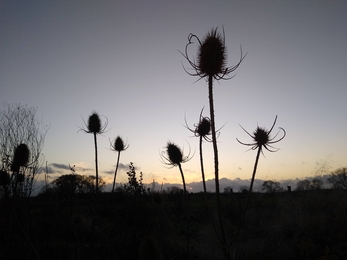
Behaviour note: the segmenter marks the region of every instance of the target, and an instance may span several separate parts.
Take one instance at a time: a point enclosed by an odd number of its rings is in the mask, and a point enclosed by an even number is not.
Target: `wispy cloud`
[[[127,164],[119,163],[118,168],[118,172],[121,171],[125,171],[129,170],[129,164],[125,165]],[[114,174],[115,169],[116,165],[115,164],[113,170],[103,171],[103,173],[108,174]],[[138,170],[136,166],[135,168],[136,172]]]

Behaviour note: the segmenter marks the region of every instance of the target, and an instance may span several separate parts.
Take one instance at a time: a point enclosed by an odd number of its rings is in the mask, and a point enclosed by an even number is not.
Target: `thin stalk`
[[[251,194],[253,187],[253,185],[256,173],[258,163],[261,151],[261,146],[259,146],[257,153],[254,167],[253,171],[252,178],[249,191],[248,194],[246,204],[246,206],[243,217],[243,224],[245,224],[246,219],[246,215],[250,199]],[[241,226],[239,226],[233,239],[229,244],[231,244],[235,241],[238,236],[241,229]]]
[[[223,220],[221,210],[220,192],[219,187],[219,167],[218,152],[216,136],[215,121],[214,114],[213,93],[213,77],[210,75],[208,79],[209,95],[210,116],[211,122],[211,126],[212,138],[214,154],[214,163],[215,177],[216,197],[218,216],[220,227],[222,239],[222,241],[226,256],[228,256],[228,252],[225,233]]]
[[[178,165],[181,175],[183,184],[184,192],[184,196],[186,211],[187,229],[187,250],[188,256],[190,253],[190,230],[189,211],[188,203],[187,198],[187,194],[185,180],[182,168],[180,162]]]
[[[206,195],[207,190],[206,192],[206,185],[204,171],[203,159],[202,148],[202,138],[204,137],[200,136],[199,140],[199,144],[200,158],[201,171],[202,175],[203,185],[204,192]]]
[[[94,136],[95,152],[95,158],[96,174],[96,193],[98,193],[98,160],[97,145],[97,133],[94,132],[94,134],[93,132]]]
[[[245,221],[247,209],[248,209],[248,205],[250,200],[251,193],[253,188],[253,185],[257,169],[259,159],[261,151],[262,151],[261,147],[263,146],[259,146],[257,153],[254,167],[253,171],[252,178],[249,191],[248,194],[247,203],[246,201],[246,206],[244,214],[244,221]]]
[[[119,164],[120,155],[120,151],[118,151],[117,163],[116,166],[114,175],[114,179],[113,183],[112,192],[114,192],[115,185],[116,181],[116,176]]]

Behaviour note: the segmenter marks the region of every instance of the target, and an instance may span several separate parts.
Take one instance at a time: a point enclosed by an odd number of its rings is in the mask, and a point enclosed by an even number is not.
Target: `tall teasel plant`
[[[97,140],[97,135],[100,134],[105,133],[107,126],[107,118],[105,124],[102,125],[102,123],[100,117],[97,112],[94,111],[89,117],[88,119],[88,123],[86,124],[84,120],[84,122],[86,129],[81,128],[80,131],[85,131],[83,132],[93,134],[94,138],[95,156],[96,179],[96,193],[98,193],[98,184],[99,180],[98,175],[98,159]]]
[[[203,185],[204,192],[206,195],[207,190],[206,189],[206,185],[204,169],[202,146],[203,140],[207,141],[208,142],[212,142],[212,139],[210,138],[211,132],[211,122],[210,118],[202,116],[203,110],[203,108],[200,113],[199,120],[198,124],[194,124],[194,128],[190,128],[188,125],[187,121],[185,121],[186,125],[186,128],[190,131],[197,137],[199,137],[199,145],[200,165],[201,170]]]
[[[217,204],[219,220],[223,244],[226,246],[226,237],[224,231],[224,227],[221,214],[221,208],[219,184],[219,166],[217,142],[214,111],[213,92],[213,80],[230,79],[234,77],[229,75],[237,69],[245,57],[242,53],[242,48],[241,51],[241,55],[239,61],[235,66],[229,67],[226,66],[226,51],[224,29],[222,34],[218,32],[218,28],[215,28],[210,31],[202,41],[194,34],[189,34],[188,38],[188,42],[185,48],[183,55],[193,70],[193,72],[189,72],[184,68],[187,73],[192,76],[196,76],[201,79],[206,78],[208,85],[208,92],[210,111],[211,128],[214,157],[214,168]],[[189,58],[188,47],[192,44],[194,39],[197,40],[199,45],[198,50],[198,56],[197,60]]]
[[[165,164],[173,167],[178,166],[181,174],[184,191],[184,196],[186,212],[187,220],[187,253],[189,254],[190,245],[189,228],[189,211],[187,197],[187,191],[186,186],[185,179],[182,167],[182,163],[184,163],[190,160],[191,159],[190,152],[189,152],[187,156],[183,156],[183,151],[175,144],[169,141],[166,146],[164,151],[162,151],[161,156],[161,162]]]
[[[121,152],[126,150],[129,146],[128,144],[124,143],[123,139],[119,136],[117,136],[117,137],[111,144],[110,142],[111,150],[118,152],[117,161],[114,176],[113,184],[112,188],[112,192],[114,192],[116,181],[116,177],[119,164],[120,156],[120,154]]]
[[[254,166],[249,192],[249,195],[247,201],[245,213],[247,211],[249,199],[250,194],[251,194],[256,173],[260,155],[261,152],[263,155],[263,149],[264,149],[270,152],[275,152],[279,150],[278,148],[274,148],[272,145],[279,142],[280,141],[286,136],[286,131],[281,127],[279,127],[279,131],[277,133],[274,137],[271,137],[270,135],[276,123],[277,119],[277,114],[274,121],[274,122],[270,130],[265,130],[267,129],[257,126],[257,127],[253,133],[254,134],[251,134],[247,131],[240,125],[241,128],[253,139],[253,143],[247,143],[241,142],[238,138],[237,140],[240,144],[248,146],[251,146],[250,150],[257,150],[257,153]],[[276,140],[275,140],[280,133],[283,135]]]

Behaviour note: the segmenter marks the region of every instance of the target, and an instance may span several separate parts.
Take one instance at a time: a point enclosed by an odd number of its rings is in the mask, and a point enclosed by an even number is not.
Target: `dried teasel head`
[[[185,119],[185,127],[190,131],[197,137],[201,137],[205,139],[207,141],[211,141],[211,138],[210,140],[209,135],[211,135],[211,122],[209,118],[202,115],[203,111],[204,108],[203,108],[200,113],[199,120],[198,124],[194,124],[194,129],[190,128],[188,125],[187,121]]]
[[[14,158],[13,161],[20,166],[26,166],[29,160],[29,158],[30,152],[28,147],[26,144],[22,143],[23,144],[18,145],[15,150],[14,154]]]
[[[86,129],[81,128],[79,131],[83,131],[87,133],[100,134],[104,133],[106,129],[107,125],[107,117],[106,119],[106,123],[103,125],[102,125],[100,117],[98,113],[94,111],[89,117],[88,120],[88,124],[87,124],[84,122]]]
[[[169,141],[166,146],[164,151],[161,154],[162,162],[167,165],[176,166],[188,161],[191,159],[190,154],[190,153],[186,156],[183,155],[183,151],[175,144]]]
[[[110,144],[112,150],[120,152],[126,150],[129,146],[129,145],[124,143],[123,139],[119,136],[117,136],[117,138],[113,141],[114,142]]]
[[[191,73],[184,69],[189,75],[194,76],[198,76],[202,78],[209,76],[217,80],[224,79],[229,79],[233,77],[227,77],[230,73],[236,70],[242,61],[246,57],[242,53],[242,48],[241,51],[241,56],[239,62],[235,66],[231,67],[226,67],[226,59],[227,59],[225,42],[224,27],[223,30],[223,34],[218,32],[218,28],[214,28],[209,32],[207,34],[202,42],[197,36],[193,34],[189,34],[188,39],[188,43],[186,46],[184,55],[182,52],[182,54],[189,63],[195,72],[196,73]],[[199,45],[198,50],[198,59],[196,63],[194,59],[189,58],[188,51],[188,46],[193,43],[194,38],[198,41]]]
[[[225,47],[225,41],[223,36],[218,32],[217,28],[210,31],[202,42],[199,48],[198,55],[198,66],[201,72],[205,74],[210,76],[214,76],[225,71],[226,58]]]
[[[88,119],[88,130],[93,133],[99,133],[101,130],[101,121],[98,114],[95,112],[91,114]]]
[[[248,146],[252,146],[251,149],[254,150],[258,148],[260,149],[264,148],[270,152],[274,152],[278,150],[278,149],[273,147],[272,144],[274,144],[282,140],[286,135],[286,131],[281,127],[279,127],[279,132],[273,137],[270,136],[271,133],[275,125],[277,120],[277,116],[276,116],[273,124],[269,131],[264,128],[257,126],[256,130],[254,131],[252,136],[249,132],[248,132],[241,126],[242,129],[252,138],[254,142],[252,143],[244,143],[240,141],[237,139],[238,142],[244,145]],[[278,135],[281,131],[283,136],[276,140],[275,139]]]
[[[190,128],[185,118],[185,127],[197,137],[202,137],[205,141],[210,142],[212,142],[212,139],[210,138],[211,134],[211,121],[209,117],[205,117],[202,115],[204,108],[203,108],[200,113],[199,120],[198,124],[194,124],[194,128]],[[220,129],[216,130],[217,136],[218,137],[220,133],[220,130],[223,126]]]

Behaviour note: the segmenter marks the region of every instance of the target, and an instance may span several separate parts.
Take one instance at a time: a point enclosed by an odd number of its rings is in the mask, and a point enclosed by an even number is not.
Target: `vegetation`
[[[204,191],[203,195],[188,193],[181,163],[191,160],[190,153],[184,155],[183,149],[169,141],[161,155],[161,161],[171,167],[178,167],[182,178],[183,190],[177,187],[171,187],[164,191],[158,192],[145,188],[142,171],[138,175],[132,161],[129,166],[128,182],[115,190],[116,177],[121,153],[129,146],[118,136],[111,145],[112,150],[118,152],[111,193],[100,193],[105,184],[98,172],[97,135],[105,132],[108,123],[102,124],[99,116],[95,111],[90,115],[83,132],[93,134],[95,153],[95,176],[77,175],[73,166],[70,174],[63,175],[55,180],[36,198],[24,199],[30,193],[38,164],[44,136],[33,117],[34,113],[19,106],[0,115],[5,124],[0,125],[2,166],[0,173],[0,236],[6,239],[1,240],[0,255],[5,259],[218,259],[340,259],[347,254],[347,227],[344,220],[347,215],[347,168],[341,168],[332,173],[328,181],[333,190],[325,190],[323,181],[318,178],[299,181],[295,192],[285,192],[278,181],[265,180],[261,187],[261,193],[253,193],[253,185],[261,153],[278,151],[272,145],[282,140],[286,135],[286,131],[280,127],[277,135],[271,136],[278,116],[269,130],[259,127],[251,134],[242,128],[252,139],[251,143],[238,142],[257,151],[250,186],[241,188],[238,194],[229,186],[221,194],[219,184],[219,162],[217,140],[220,132],[216,129],[213,90],[214,81],[233,78],[229,75],[238,68],[245,56],[242,55],[234,67],[226,67],[226,54],[225,37],[215,29],[211,29],[202,42],[194,33],[190,35],[183,55],[195,72],[188,75],[206,79],[208,85],[209,117],[199,116],[199,122],[192,128],[185,126],[199,138],[200,165]],[[203,140],[213,143],[215,194],[206,193],[202,146]],[[193,38],[199,42],[197,62],[188,56],[188,48],[193,42]],[[325,162],[319,169],[325,169]],[[89,195],[100,192],[99,196]],[[23,114],[30,119],[22,118]]]
[[[45,137],[48,130],[48,126],[44,126],[42,122],[38,120],[36,115],[37,109],[33,107],[29,107],[18,104],[5,104],[4,107],[0,112],[0,159],[2,163],[0,173],[0,198],[9,197],[16,195],[23,197],[28,197],[31,195],[35,178],[37,175],[44,159],[42,153]]]
[[[186,250],[186,221],[183,200],[183,193],[170,194],[152,193],[143,195],[139,197],[127,196],[123,193],[100,193],[97,201],[85,194],[77,194],[69,201],[60,196],[50,196],[42,195],[31,198],[29,204],[22,201],[16,204],[1,203],[0,234],[2,238],[0,253],[3,259],[142,259],[153,250],[152,259],[197,259],[214,260],[225,259],[219,248],[219,243],[213,225],[216,214],[211,215],[207,213],[204,201],[207,196],[207,202],[214,210],[215,194],[187,194],[190,207],[190,256]],[[233,226],[226,226],[226,233],[233,237],[236,228],[242,227],[237,238],[231,248],[235,259],[342,259],[347,253],[347,227],[345,223],[347,212],[347,195],[345,190],[323,190],[304,192],[283,192],[270,195],[266,193],[252,193],[245,224],[241,221],[247,198],[243,193],[221,194],[221,204],[226,223],[233,223]]]
[[[340,168],[334,171],[328,179],[328,181],[332,186],[333,188],[342,189],[347,189],[347,167],[342,167],[344,168]]]
[[[144,173],[140,172],[138,180],[136,176],[136,171],[134,166],[132,162],[130,162],[129,169],[128,173],[127,171],[128,179],[128,183],[124,184],[122,189],[126,194],[135,196],[139,196],[143,195],[147,193],[143,183],[142,184],[143,178],[143,174]]]

